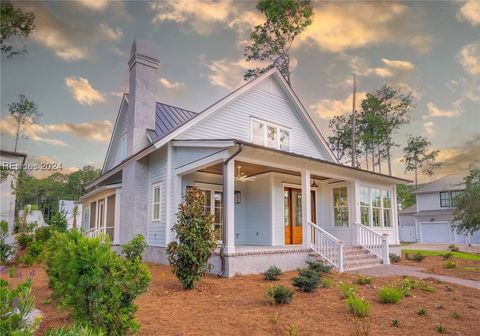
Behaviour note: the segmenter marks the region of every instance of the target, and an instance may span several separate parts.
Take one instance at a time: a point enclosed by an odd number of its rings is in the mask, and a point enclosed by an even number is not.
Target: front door
[[[284,216],[285,238],[285,244],[302,244],[303,227],[302,218],[302,194],[300,189],[285,187],[284,190]],[[312,222],[316,223],[316,208],[315,193],[312,189],[311,194],[311,213]]]

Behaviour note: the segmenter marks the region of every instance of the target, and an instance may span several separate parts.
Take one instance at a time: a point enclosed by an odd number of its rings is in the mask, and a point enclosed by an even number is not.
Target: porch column
[[[234,187],[235,176],[234,178],[235,166],[233,159],[224,164],[223,173],[223,186],[224,192],[223,196],[224,200],[224,217],[223,230],[225,230],[224,239],[224,253],[235,253],[234,238],[234,210],[235,204],[234,199],[235,185]]]
[[[311,229],[308,223],[311,222],[311,198],[310,175],[310,171],[302,171],[301,174],[302,199],[302,210],[303,238],[302,245],[307,249],[310,245],[311,239],[310,237]]]
[[[360,196],[360,184],[358,180],[351,181],[352,190],[352,194],[351,192],[352,197],[351,204],[352,205],[351,216],[352,219],[350,224],[352,232],[352,245],[360,245],[359,238],[359,228],[357,224],[361,224]]]

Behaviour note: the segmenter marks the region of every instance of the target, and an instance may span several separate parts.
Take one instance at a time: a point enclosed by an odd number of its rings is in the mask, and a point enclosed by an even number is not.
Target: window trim
[[[154,184],[152,184],[151,191],[152,189],[151,214],[152,222],[159,222],[161,219],[161,204],[162,196],[161,194],[162,190],[162,186],[160,182]],[[155,202],[155,191],[158,187],[159,191],[159,198],[158,202]],[[155,217],[155,206],[158,205],[158,217]]]
[[[393,200],[395,196],[392,188],[381,186],[375,185],[361,184],[358,188],[367,188],[369,191],[369,197],[370,201],[369,208],[369,223],[368,227],[373,229],[377,229],[392,230],[394,227],[394,214],[393,216],[394,205]],[[378,189],[380,192],[380,207],[374,207],[373,204],[373,194],[372,189]],[[380,226],[373,226],[373,208],[380,209]],[[388,191],[390,195],[390,208],[384,208],[384,194]],[[385,226],[385,210],[390,210],[390,220],[391,226]],[[360,209],[363,207],[359,204]],[[362,224],[360,219],[360,224],[365,225]]]
[[[440,203],[440,207],[443,208],[453,208],[457,205],[454,204],[454,194],[458,194],[463,192],[463,190],[451,190],[449,191],[440,191],[439,193]],[[446,194],[447,196],[447,198],[446,199],[442,199],[442,194]],[[444,206],[443,201],[447,201],[448,203],[445,205]]]
[[[264,125],[263,130],[263,146],[280,150],[287,152],[292,152],[292,129],[284,126],[260,119],[254,117],[250,117],[250,141],[254,144],[254,136],[253,127],[255,122],[259,123]],[[269,126],[276,129],[276,134],[277,136],[275,142],[276,142],[275,147],[269,146],[267,144],[267,129]],[[288,150],[281,148],[280,135],[280,131],[284,131],[288,132],[289,140]]]
[[[351,215],[350,210],[350,189],[348,185],[346,184],[343,184],[339,185],[331,186],[330,189],[331,205],[332,227],[335,229],[350,229],[350,221]],[[346,188],[347,196],[347,201],[345,206],[339,207],[335,207],[334,189],[339,189],[341,188]],[[347,225],[336,225],[335,216],[335,208],[346,208],[347,210],[347,217],[348,215]]]

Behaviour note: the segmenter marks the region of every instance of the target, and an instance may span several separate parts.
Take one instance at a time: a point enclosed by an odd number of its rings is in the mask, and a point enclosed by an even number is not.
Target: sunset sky
[[[159,44],[160,60],[157,100],[198,112],[243,83],[243,73],[250,66],[243,59],[243,49],[254,24],[263,23],[263,18],[255,9],[256,2],[210,1],[193,1],[109,2],[105,0],[14,2],[14,6],[35,11],[37,29],[30,38],[18,43],[28,48],[28,54],[8,59],[1,55],[1,149],[13,149],[12,122],[8,115],[8,104],[16,100],[20,93],[36,101],[42,114],[40,123],[27,129],[28,138],[20,140],[19,151],[27,153],[30,160],[62,162],[66,173],[88,164],[101,168],[122,95],[127,90],[129,49],[134,38],[149,38]],[[414,93],[417,104],[410,124],[402,128],[395,139],[403,147],[408,134],[428,136],[444,164],[437,177],[475,164],[480,167],[480,0],[464,2],[459,1],[379,2],[314,2],[313,25],[295,42],[291,53],[293,60],[292,87],[309,111],[325,136],[329,135],[328,122],[333,115],[351,113],[352,71],[357,71],[359,97],[380,87],[385,83]],[[398,148],[395,152],[394,175],[404,176]]]

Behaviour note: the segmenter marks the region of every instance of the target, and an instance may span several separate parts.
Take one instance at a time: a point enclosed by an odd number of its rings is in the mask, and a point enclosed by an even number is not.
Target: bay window
[[[289,129],[280,126],[272,123],[267,122],[252,118],[251,121],[251,141],[255,144],[286,151],[291,151],[291,134]]]

